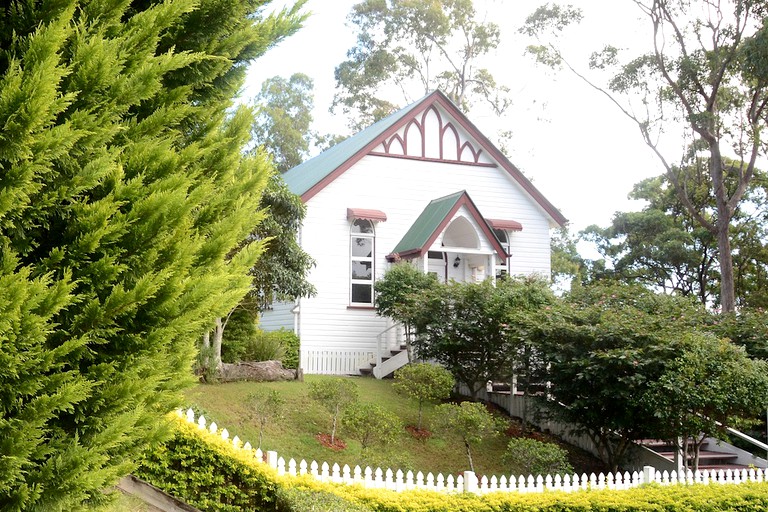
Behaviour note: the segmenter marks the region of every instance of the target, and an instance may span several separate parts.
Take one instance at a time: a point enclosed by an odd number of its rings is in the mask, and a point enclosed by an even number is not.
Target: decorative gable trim
[[[325,153],[332,152],[333,158],[323,159],[321,164],[315,164],[317,158],[323,158],[322,154],[287,172],[285,176],[287,184],[289,176],[299,178],[310,166],[320,166],[313,173],[313,177],[299,187],[302,200],[306,202],[365,156],[369,154],[379,154],[384,156],[455,162],[468,165],[486,165],[481,163],[484,157],[489,162],[497,162],[549,216],[557,225],[564,226],[568,221],[534,186],[476,127],[458,108],[449,98],[439,91],[434,91],[415,103],[408,106],[338,145],[344,145],[344,151],[331,149]],[[421,130],[418,125],[423,125],[423,113],[421,122],[416,122],[413,113],[435,109],[435,105],[440,105],[457,124],[447,122],[442,127],[441,149],[436,158],[432,156],[423,156],[395,155],[395,143],[402,144],[404,149],[410,143],[407,138],[395,137],[400,129],[407,126],[409,130]],[[453,145],[445,142],[447,134],[458,134],[457,125],[463,129],[474,142],[470,144],[466,140],[459,146],[455,160],[449,152]],[[425,146],[421,155],[431,155]]]
[[[462,139],[459,131],[452,121],[446,120],[439,110],[432,104],[419,115],[418,113],[407,122],[404,129],[393,134],[369,153],[374,155],[421,160],[496,167],[497,165],[486,158],[481,162],[481,156],[485,156],[484,150],[471,140]]]

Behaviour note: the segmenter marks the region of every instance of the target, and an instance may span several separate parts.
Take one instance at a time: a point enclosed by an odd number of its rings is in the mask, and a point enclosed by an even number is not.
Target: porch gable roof
[[[495,250],[499,257],[506,258],[507,254],[497,237],[465,190],[464,190],[431,201],[425,208],[387,258],[390,259],[419,257],[424,255],[447,226],[461,207],[465,206]]]

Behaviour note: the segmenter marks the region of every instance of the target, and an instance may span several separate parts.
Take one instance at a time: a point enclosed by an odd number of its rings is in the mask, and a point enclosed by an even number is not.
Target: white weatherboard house
[[[308,279],[317,287],[317,296],[289,304],[277,304],[263,315],[261,322],[265,331],[283,327],[294,330],[301,338],[301,366],[306,373],[356,374],[378,361],[373,374],[384,376],[408,361],[404,351],[381,365],[381,360],[399,347],[403,335],[390,319],[377,316],[374,307],[376,282],[395,260],[406,260],[441,280],[476,281],[508,274],[550,274],[550,228],[565,225],[566,219],[478,129],[473,125],[443,93],[436,91],[284,174],[285,183],[306,202],[307,212],[300,235],[300,244],[317,262]]]

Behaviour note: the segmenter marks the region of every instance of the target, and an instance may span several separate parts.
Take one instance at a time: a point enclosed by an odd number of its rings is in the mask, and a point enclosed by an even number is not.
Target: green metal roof
[[[397,245],[392,252],[397,254],[401,254],[419,251],[428,243],[431,237],[444,221],[454,208],[461,198],[467,192],[462,191],[440,198],[431,201],[412,225],[409,230]]]
[[[385,132],[422,103],[427,96],[377,122],[365,129],[339,143],[313,158],[291,169],[283,174],[283,179],[291,191],[296,194],[302,196],[341,166],[348,162],[357,154],[379,138]]]

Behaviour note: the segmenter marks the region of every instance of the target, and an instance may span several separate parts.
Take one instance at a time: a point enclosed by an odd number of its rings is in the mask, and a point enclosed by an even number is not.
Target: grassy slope
[[[457,474],[469,468],[463,446],[455,440],[435,435],[427,441],[414,440],[404,429],[397,443],[386,448],[369,450],[369,455],[362,454],[358,442],[346,438],[342,426],[338,435],[347,442],[347,449],[340,451],[334,451],[321,445],[315,438],[316,433],[330,432],[331,416],[307,396],[307,382],[330,377],[310,375],[306,377],[306,382],[254,383],[245,382],[216,385],[199,385],[187,392],[189,405],[198,408],[209,421],[214,421],[222,428],[227,428],[231,436],[237,435],[244,441],[249,440],[254,447],[258,444],[258,427],[249,406],[249,395],[264,389],[277,389],[286,400],[283,419],[267,426],[262,445],[262,450],[274,450],[287,460],[291,458],[322,462],[356,465],[374,465],[396,469]],[[374,400],[400,417],[404,424],[416,425],[418,410],[416,403],[394,393],[390,381],[351,377],[357,383],[361,400]],[[504,466],[501,462],[508,438],[501,436],[484,441],[473,453],[476,472],[480,474],[502,474],[517,473],[517,469]],[[429,405],[424,410],[424,424],[429,429],[433,406]],[[579,470],[578,460],[574,465]]]

